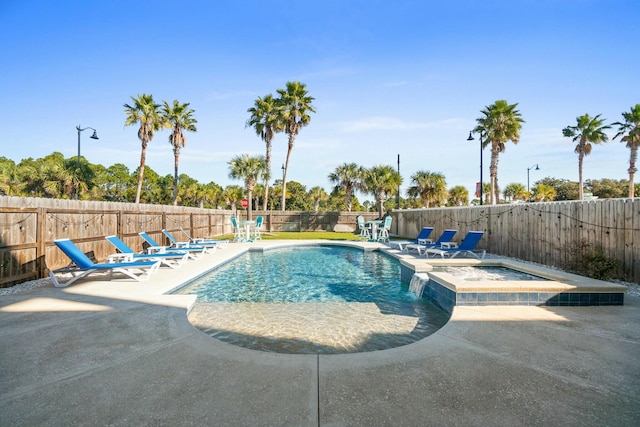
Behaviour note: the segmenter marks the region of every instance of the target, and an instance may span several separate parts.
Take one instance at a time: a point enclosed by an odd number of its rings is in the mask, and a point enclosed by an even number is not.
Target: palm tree
[[[629,197],[631,198],[635,197],[634,182],[635,173],[637,170],[636,166],[638,147],[640,147],[640,104],[637,104],[633,107],[631,107],[630,112],[626,112],[622,113],[624,119],[624,123],[620,122],[613,123],[614,126],[618,126],[618,133],[612,138],[615,139],[622,135],[621,141],[626,142],[626,146],[630,149],[629,167],[628,171],[629,175]]]
[[[313,200],[314,210],[317,213],[319,209],[320,202],[328,199],[329,197],[325,190],[322,187],[316,186],[309,190],[309,196]]]
[[[253,190],[258,180],[262,178],[265,172],[265,160],[264,156],[254,156],[252,157],[247,154],[242,154],[234,157],[229,163],[229,177],[233,179],[243,179],[244,181],[248,200],[251,201]],[[252,220],[252,203],[249,203],[247,219]]]
[[[186,143],[186,138],[182,131],[197,132],[196,125],[197,120],[191,116],[195,111],[189,108],[189,103],[181,104],[176,99],[171,106],[164,100],[161,114],[161,122],[167,127],[172,129],[172,133],[169,136],[169,141],[173,148],[174,156],[174,170],[173,193],[173,204],[177,206],[178,186],[178,169],[180,149],[184,147]]]
[[[59,160],[47,160],[50,176],[53,181],[58,181],[55,183],[49,183],[47,191],[51,193],[54,185],[59,188],[55,192],[61,192],[70,198],[75,194],[75,199],[84,199],[84,194],[88,192],[93,181],[94,177],[94,172],[89,164],[82,156],[79,165],[76,158],[69,159],[61,163]]]
[[[314,98],[309,95],[306,89],[306,85],[298,82],[286,82],[286,89],[278,89],[277,91],[280,96],[277,103],[280,109],[280,120],[285,132],[288,136],[288,147],[282,185],[281,210],[285,212],[286,190],[286,181],[290,157],[293,147],[295,139],[301,128],[308,125],[310,121],[310,117],[309,113],[315,113],[315,109],[312,105]]]
[[[271,177],[271,157],[272,143],[275,133],[282,131],[283,125],[280,115],[280,106],[278,102],[271,93],[262,98],[258,97],[255,102],[254,106],[246,110],[251,114],[244,127],[253,127],[256,133],[264,141],[266,146],[265,163],[266,167],[264,177],[264,191],[263,210],[267,210],[267,203],[269,194],[269,181]]]
[[[230,207],[231,210],[236,211],[237,209],[237,205],[242,199],[244,194],[244,190],[242,187],[235,185],[228,185],[224,190],[222,194],[226,204]]]
[[[489,183],[482,183],[483,196],[484,196],[483,204],[488,204],[491,197],[491,184]],[[495,190],[498,191],[500,190]]]
[[[199,194],[201,198],[198,205],[202,208],[206,207],[215,209],[219,208],[218,206],[219,200],[223,193],[222,187],[217,184],[211,182],[207,184],[204,184],[202,189]]]
[[[0,157],[0,194],[7,195],[20,195],[24,186],[24,182],[19,179],[19,169],[13,160],[4,157]]]
[[[352,204],[352,199],[355,191],[365,191],[366,189],[363,180],[364,170],[355,163],[344,163],[336,168],[334,172],[330,173],[328,176],[329,181],[335,185],[336,190],[343,189],[346,195],[346,207],[348,212],[351,212]]]
[[[149,142],[153,139],[154,133],[163,126],[159,118],[159,104],[154,103],[152,95],[143,94],[138,96],[138,98],[131,97],[134,105],[124,104],[126,116],[125,126],[128,126],[140,123],[140,127],[138,131],[138,138],[140,139],[142,147],[140,163],[138,171],[138,182],[136,194],[135,203],[138,204],[140,200],[140,196],[142,188],[146,157],[146,149]]]
[[[600,113],[594,117],[590,117],[587,113],[585,115],[577,117],[577,124],[574,126],[568,126],[562,130],[564,136],[572,138],[573,142],[578,142],[574,151],[579,155],[579,200],[584,200],[583,175],[583,165],[584,157],[590,154],[592,149],[592,144],[598,144],[602,142],[606,142],[608,138],[604,131],[611,127],[604,124],[604,119],[600,119]]]
[[[254,188],[254,193],[255,191],[254,198],[255,200],[249,202],[254,204],[255,209],[259,209],[260,205],[260,195],[265,193],[265,189],[263,184],[258,183],[257,182]],[[266,169],[266,159],[265,161],[265,171]]]
[[[511,183],[504,188],[503,194],[506,200],[525,200],[527,197],[527,193],[526,189],[523,184],[515,183]]]
[[[430,205],[438,206],[444,204],[448,196],[445,177],[440,173],[425,171],[418,171],[410,178],[413,185],[408,188],[408,196],[415,198],[419,197],[422,201],[424,207],[430,207]]]
[[[396,194],[400,185],[402,184],[402,179],[399,173],[392,166],[382,165],[378,165],[364,172],[364,182],[366,191],[374,196],[379,217],[383,217],[383,207],[386,196]]]
[[[535,201],[541,202],[544,201],[554,201],[556,194],[556,190],[552,187],[546,184],[538,183],[532,188],[531,195]]]
[[[499,197],[498,184],[498,166],[499,154],[506,150],[506,142],[510,140],[516,145],[519,141],[523,120],[520,113],[516,108],[518,104],[509,104],[504,100],[498,100],[493,104],[486,107],[480,112],[485,116],[475,120],[478,124],[473,132],[479,133],[484,132],[485,140],[480,142],[484,148],[491,142],[490,180],[491,188],[490,204],[496,204]]]
[[[469,194],[467,189],[463,186],[458,185],[451,188],[448,192],[448,196],[447,205],[450,206],[465,206],[469,204],[468,200]]]

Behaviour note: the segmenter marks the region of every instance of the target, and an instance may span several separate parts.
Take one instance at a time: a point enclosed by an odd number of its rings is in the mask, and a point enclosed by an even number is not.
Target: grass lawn
[[[351,240],[355,241],[360,240],[358,234],[350,232],[328,232],[321,231],[317,232],[270,232],[272,233],[262,232],[262,240],[309,240],[316,239],[339,240]],[[227,239],[232,240],[234,235],[226,235],[221,237]]]
[[[359,234],[350,232],[340,232],[319,231],[315,232],[262,232],[262,240],[311,240],[315,239],[338,240],[344,240],[359,241]],[[226,235],[221,237],[227,239],[232,240],[234,235]],[[391,240],[395,239],[392,235]]]

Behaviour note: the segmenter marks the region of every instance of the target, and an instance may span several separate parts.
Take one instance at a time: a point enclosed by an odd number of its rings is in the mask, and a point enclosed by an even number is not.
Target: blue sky
[[[640,4],[637,0],[385,1],[333,0],[296,2],[286,1],[99,1],[1,0],[0,5],[1,50],[0,115],[4,122],[0,155],[17,161],[28,157],[39,158],[58,150],[68,157],[77,155],[77,126],[97,128],[99,141],[91,140],[89,131],[82,134],[82,154],[91,162],[107,166],[122,162],[133,171],[140,162],[140,146],[136,127],[124,127],[123,105],[139,94],[150,93],[157,100],[189,102],[198,121],[198,132],[187,134],[187,144],[180,155],[180,171],[204,183],[243,184],[228,178],[228,161],[239,153],[264,154],[264,144],[245,123],[254,100],[295,80],[305,83],[317,109],[309,126],[301,130],[293,149],[288,177],[310,188],[317,185],[331,190],[327,175],[345,161],[368,167],[383,164],[396,166],[399,153],[404,192],[417,170],[443,172],[449,186],[462,185],[472,191],[479,178],[479,145],[465,140],[483,108],[501,98],[517,104],[525,122],[518,145],[508,143],[506,152],[500,156],[498,184],[527,183],[527,168],[539,163],[540,171],[531,170],[531,184],[545,176],[578,181],[577,155],[573,151],[575,144],[562,136],[561,128],[575,124],[576,116],[600,114],[610,122],[622,120],[621,113],[640,101],[639,57],[636,44]],[[618,140],[595,147],[584,163],[584,179],[627,179],[628,151]],[[162,175],[173,174],[173,155],[166,131],[157,133],[148,148],[147,165]],[[272,175],[278,179],[286,154],[287,136],[278,134],[274,142]],[[484,150],[485,183],[488,179],[489,150]]]

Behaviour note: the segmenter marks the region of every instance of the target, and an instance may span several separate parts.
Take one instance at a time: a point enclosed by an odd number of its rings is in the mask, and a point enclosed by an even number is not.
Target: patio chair
[[[424,250],[426,255],[426,249],[435,247],[439,247],[444,242],[450,242],[456,234],[457,230],[451,229],[445,229],[439,238],[434,242],[430,242],[426,241],[407,245],[404,249],[408,252],[415,251],[419,254],[417,255],[422,255]]]
[[[50,271],[49,275],[55,287],[65,287],[70,285],[76,281],[93,273],[99,271],[109,271],[109,280],[112,280],[113,272],[117,272],[137,281],[148,280],[151,274],[154,274],[160,266],[160,261],[139,261],[108,263],[95,263],[86,255],[69,239],[54,239],[54,243],[74,264],[60,269]],[[56,277],[56,273],[72,273],[72,278],[62,284]]]
[[[185,251],[175,251],[168,253],[158,253],[152,254],[146,253],[138,254],[123,241],[115,235],[111,235],[104,238],[115,247],[120,253],[108,258],[110,259],[115,259],[125,257],[124,261],[131,261],[136,260],[140,261],[145,260],[160,261],[162,265],[174,268],[181,266],[190,257],[195,258],[194,256]]]
[[[388,214],[384,219],[383,225],[382,226],[378,231],[376,240],[380,242],[389,242],[389,234],[391,226],[392,221],[392,217]]]
[[[360,231],[359,238],[362,240],[369,240],[371,237],[370,228],[366,226],[363,215],[359,215],[358,217],[357,215],[357,224],[358,228]]]
[[[194,244],[189,241],[184,242],[178,241],[167,229],[162,229],[162,233],[172,242],[172,247],[177,249],[190,248],[204,248],[205,251],[212,252],[217,249],[217,245],[213,242],[209,243]]]
[[[201,246],[195,247],[192,246],[190,247],[177,248],[169,246],[164,246],[160,245],[150,236],[145,232],[139,232],[140,237],[144,239],[147,244],[149,245],[146,249],[147,253],[153,254],[154,253],[184,252],[185,251],[191,254],[198,255],[202,255],[203,253],[207,253],[206,248]]]
[[[261,231],[263,223],[263,216],[258,216],[256,219],[252,234],[251,235],[251,240],[255,241],[256,240],[262,240],[261,233]]]
[[[198,244],[215,243],[218,248],[223,249],[228,245],[229,241],[226,239],[222,239],[200,238],[194,238],[183,229],[181,228],[181,232],[188,238],[191,243]]]
[[[428,238],[432,231],[433,231],[433,227],[423,227],[418,235],[414,240],[410,241],[390,241],[389,244],[390,247],[397,247],[401,251],[406,251],[406,246],[412,244],[427,244],[433,242]]]
[[[466,253],[477,258],[485,258],[486,250],[481,250],[481,256],[479,256],[474,252],[475,248],[485,232],[479,231],[469,231],[459,245],[452,242],[444,243],[439,247],[430,248],[426,249],[426,254],[427,258],[431,253],[433,256],[440,255],[443,259],[446,255],[452,258],[462,253]]]
[[[233,237],[233,241],[242,242],[246,241],[246,235],[244,231],[239,226],[238,221],[235,215],[230,216],[230,221],[232,225],[233,229],[234,236]]]

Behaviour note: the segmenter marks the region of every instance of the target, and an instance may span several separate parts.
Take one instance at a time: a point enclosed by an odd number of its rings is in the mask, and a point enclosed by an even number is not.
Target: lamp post
[[[528,168],[527,169],[527,191],[529,199],[529,201],[531,201],[530,190],[530,170],[534,168],[535,167],[534,171],[535,170],[540,170],[540,169],[537,163]]]
[[[483,205],[483,167],[483,137],[484,133],[483,129],[479,129],[480,143],[480,174],[479,193],[479,197],[480,205]],[[470,130],[467,140],[472,141],[476,139],[471,135],[475,132]]]
[[[78,170],[80,167],[80,162],[81,140],[81,132],[86,130],[89,129],[93,130],[93,133],[90,138],[97,140],[99,139],[97,135],[97,130],[91,127],[81,128],[79,124],[76,128],[78,132],[78,145],[77,164]],[[79,199],[79,189],[80,188],[76,189],[76,200]]]
[[[400,209],[400,185],[398,185],[397,193],[396,198],[396,205],[397,209]],[[398,154],[397,157],[397,170],[399,176],[400,174],[400,154]]]

